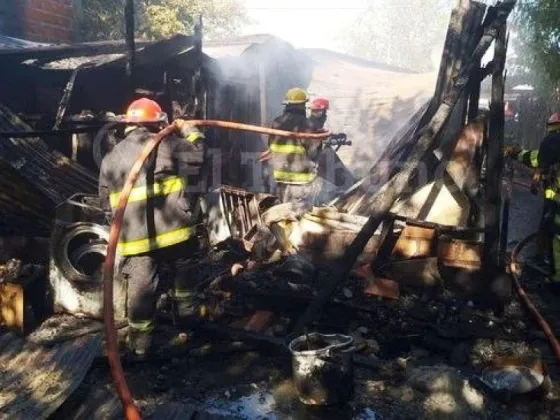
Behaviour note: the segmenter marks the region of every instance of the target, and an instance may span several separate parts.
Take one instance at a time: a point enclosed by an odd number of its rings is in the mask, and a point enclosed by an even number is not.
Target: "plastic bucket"
[[[292,355],[293,378],[298,395],[301,402],[307,405],[321,406],[341,404],[348,402],[351,398],[354,390],[353,381],[353,353],[355,349],[352,337],[339,334],[326,335],[317,333],[312,333],[295,339],[288,345]]]

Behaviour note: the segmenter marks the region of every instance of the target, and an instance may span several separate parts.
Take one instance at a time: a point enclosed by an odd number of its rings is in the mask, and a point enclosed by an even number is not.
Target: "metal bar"
[[[80,127],[64,129],[52,130],[19,131],[0,131],[0,138],[25,138],[38,137],[60,135],[67,135],[75,133],[85,133],[99,131],[99,129],[103,127],[103,125],[95,125],[97,126]]]

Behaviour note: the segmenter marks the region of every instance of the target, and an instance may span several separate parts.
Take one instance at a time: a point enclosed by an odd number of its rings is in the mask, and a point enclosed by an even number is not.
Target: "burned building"
[[[268,126],[282,111],[282,103],[286,91],[294,86],[306,89],[310,82],[313,63],[307,55],[297,50],[290,44],[274,36],[263,34],[232,39],[225,41],[204,43],[203,48],[204,53],[218,61],[222,76],[216,91],[214,107],[209,114],[216,119]],[[225,131],[217,134],[224,163],[222,169],[223,183],[238,186],[254,191],[263,191],[264,185],[261,176],[262,167],[258,160],[259,154],[268,148],[267,138],[256,134],[234,131]]]

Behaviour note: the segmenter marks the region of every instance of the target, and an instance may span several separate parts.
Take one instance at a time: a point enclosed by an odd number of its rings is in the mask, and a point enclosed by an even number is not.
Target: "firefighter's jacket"
[[[124,215],[117,251],[124,256],[138,255],[184,242],[196,234],[195,229],[200,220],[198,208],[198,200],[204,189],[202,170],[204,159],[204,135],[195,128],[186,139],[171,136],[162,141],[158,147],[148,158],[131,192]],[[120,193],[133,165],[152,136],[147,129],[139,127],[133,130],[104,157],[100,168],[99,193],[102,205],[107,212],[110,207],[113,213],[118,205]]]
[[[306,184],[312,182],[316,177],[316,165],[314,161],[321,145],[320,141],[298,139],[275,136],[270,136],[269,141],[269,149],[271,153],[274,179],[279,183],[300,184]],[[273,121],[272,128],[282,130],[300,132],[314,132],[313,128],[305,114],[305,110],[291,109],[287,107],[283,114]]]
[[[538,150],[522,150],[516,155],[516,160],[531,168],[540,169],[545,177],[544,182],[545,189],[544,194],[545,199],[553,201],[557,204],[560,203],[560,132],[556,131],[548,134],[542,141]]]

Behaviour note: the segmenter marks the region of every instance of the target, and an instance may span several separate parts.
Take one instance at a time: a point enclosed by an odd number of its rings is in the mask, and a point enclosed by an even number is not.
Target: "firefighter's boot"
[[[150,356],[152,348],[153,335],[153,331],[149,330],[141,330],[136,328],[130,327],[128,336],[127,345],[129,352],[129,357],[134,360],[139,361],[146,360]]]

